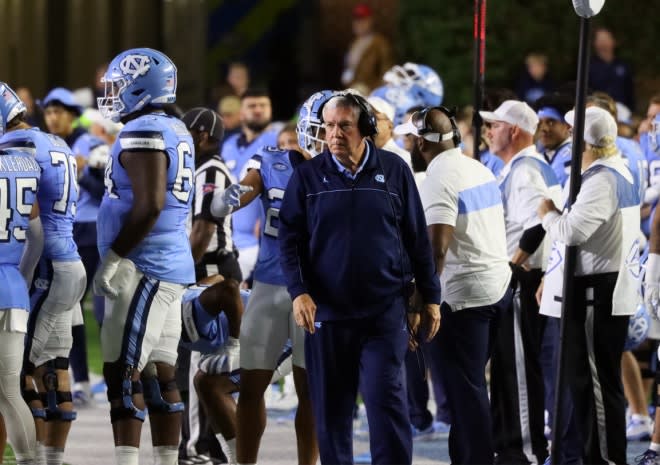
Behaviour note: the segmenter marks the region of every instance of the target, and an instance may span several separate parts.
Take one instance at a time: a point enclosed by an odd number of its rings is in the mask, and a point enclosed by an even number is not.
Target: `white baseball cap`
[[[484,111],[479,112],[484,121],[489,122],[497,122],[499,121],[518,126],[523,130],[531,134],[535,134],[539,119],[535,111],[526,103],[522,101],[512,100],[505,100],[494,112]]]
[[[608,111],[601,108],[592,106],[586,108],[585,112],[584,133],[584,141],[596,147],[603,147],[614,143],[618,132],[617,124],[614,118]],[[565,120],[570,126],[574,126],[575,111],[572,110],[565,114]]]
[[[387,116],[390,121],[393,121],[395,113],[395,109],[392,105],[382,98],[377,96],[371,96],[367,98],[367,102],[378,112],[383,114]]]

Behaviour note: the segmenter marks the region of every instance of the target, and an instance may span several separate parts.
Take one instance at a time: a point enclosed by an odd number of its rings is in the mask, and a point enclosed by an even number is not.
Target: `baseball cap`
[[[373,14],[372,10],[367,4],[363,3],[358,3],[353,9],[353,18],[356,19],[361,19],[369,17],[371,17]]]
[[[588,107],[585,111],[584,136],[584,141],[596,147],[604,147],[615,143],[618,128],[614,117],[607,111],[598,107]],[[574,125],[575,112],[572,110],[565,115],[565,121],[572,126]]]
[[[189,130],[194,130],[208,132],[210,136],[219,141],[223,140],[224,132],[224,127],[221,116],[210,109],[202,107],[197,107],[190,110],[183,115],[181,119]]]
[[[531,134],[535,134],[539,119],[537,115],[531,107],[525,102],[514,100],[506,100],[493,112],[487,111],[481,111],[479,112],[484,121],[489,122],[495,122],[499,121],[518,126],[525,131]]]
[[[37,102],[42,109],[44,109],[50,105],[60,105],[79,116],[83,113],[83,108],[76,101],[72,92],[65,88],[57,87],[52,89],[43,100]]]
[[[395,113],[394,107],[389,103],[383,99],[377,96],[371,96],[367,98],[367,102],[378,112],[386,115],[389,120],[393,121]]]

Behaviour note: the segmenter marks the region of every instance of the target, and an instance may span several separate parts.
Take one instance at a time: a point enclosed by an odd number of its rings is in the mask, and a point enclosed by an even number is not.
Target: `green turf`
[[[85,310],[84,317],[87,342],[88,360],[89,371],[98,374],[102,374],[102,360],[100,344],[100,329],[94,317],[92,309],[92,302],[88,295],[84,302],[84,306]]]
[[[100,330],[91,312],[86,312],[85,317],[85,325],[87,342],[88,360],[89,371],[98,374],[102,374],[102,360],[100,344]]]

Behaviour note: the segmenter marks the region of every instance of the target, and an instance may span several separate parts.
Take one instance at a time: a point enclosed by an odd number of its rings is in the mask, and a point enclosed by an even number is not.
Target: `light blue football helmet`
[[[13,89],[11,89],[5,82],[0,82],[0,136],[4,135],[8,123],[16,117],[28,111],[25,105],[18,96]]]
[[[323,104],[333,96],[334,92],[330,90],[323,90],[315,93],[306,100],[300,109],[296,130],[299,146],[304,150],[314,157],[321,153],[324,149],[326,143],[323,137],[322,129],[322,122],[319,116],[319,110]]]
[[[627,337],[624,346],[624,351],[632,350],[639,346],[647,338],[650,327],[651,319],[644,303],[640,303],[637,308],[635,314],[630,316]]]
[[[105,85],[105,96],[97,99],[98,108],[105,118],[118,122],[125,116],[143,109],[147,105],[159,106],[163,104],[174,103],[176,99],[177,75],[177,69],[173,62],[163,53],[149,48],[137,48],[125,51],[116,56],[110,63],[104,76],[101,80]]]
[[[394,125],[403,123],[403,117],[410,108],[417,106],[438,106],[442,104],[444,93],[444,88],[441,78],[433,69],[426,65],[408,62],[403,65],[395,65],[383,75],[383,79],[387,85],[375,89],[371,95],[378,96],[390,102],[395,108]]]

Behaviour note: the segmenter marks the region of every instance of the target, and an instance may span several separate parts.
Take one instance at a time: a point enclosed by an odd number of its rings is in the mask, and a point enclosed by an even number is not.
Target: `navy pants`
[[[429,394],[429,388],[426,376],[430,373],[434,397],[436,404],[435,420],[450,424],[451,417],[444,385],[439,364],[439,357],[440,347],[438,337],[429,342],[421,343],[421,351],[408,351],[405,361],[407,390],[410,415],[410,423],[419,430],[424,430],[433,424],[434,414],[428,408]]]
[[[452,421],[449,437],[449,455],[453,464],[493,464],[494,454],[491,415],[485,372],[485,368],[490,354],[491,340],[496,319],[499,313],[505,311],[510,304],[512,293],[510,288],[498,303],[453,312],[445,302],[441,308],[441,327],[436,337],[439,347],[439,364],[445,384],[445,388]]]
[[[409,422],[404,375],[404,361],[408,340],[405,311],[402,299],[398,299],[382,313],[361,319],[326,321],[318,323],[314,334],[306,333],[305,344],[306,365],[322,464],[340,465],[353,463],[353,410],[358,388],[363,397],[370,429],[370,446],[373,465],[393,464],[403,465],[412,463],[412,433]]]

